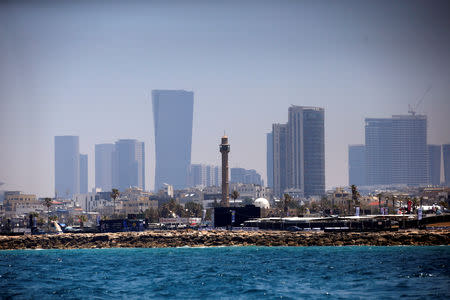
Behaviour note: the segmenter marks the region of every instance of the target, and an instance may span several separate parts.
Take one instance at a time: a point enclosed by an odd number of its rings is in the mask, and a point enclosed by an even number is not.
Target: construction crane
[[[426,95],[428,94],[432,87],[430,84],[422,96],[419,100],[416,105],[412,106],[410,103],[408,106],[408,113],[412,113],[410,114],[415,115],[417,110],[417,109],[423,101],[424,100]]]

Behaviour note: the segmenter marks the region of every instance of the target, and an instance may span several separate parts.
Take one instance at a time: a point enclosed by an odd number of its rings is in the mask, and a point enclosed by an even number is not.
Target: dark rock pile
[[[403,245],[450,245],[450,230],[430,231],[425,230],[390,232],[366,232],[344,233],[312,232],[260,231],[202,231],[187,230],[183,231],[158,231],[84,234],[73,234],[22,236],[0,236],[0,249],[60,249],[93,248],[130,247],[136,248],[143,247],[147,248],[162,247],[177,247],[188,246],[192,247],[207,246],[333,246],[356,245],[388,246]]]

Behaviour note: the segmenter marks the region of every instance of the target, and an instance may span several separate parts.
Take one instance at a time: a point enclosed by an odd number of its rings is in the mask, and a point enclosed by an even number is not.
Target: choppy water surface
[[[28,250],[0,251],[0,297],[5,298],[82,298],[87,299],[102,298],[246,298],[337,299],[341,298],[396,299],[400,297],[416,299],[445,299],[450,297],[450,246],[437,247],[234,247],[212,248],[139,249],[47,250]]]

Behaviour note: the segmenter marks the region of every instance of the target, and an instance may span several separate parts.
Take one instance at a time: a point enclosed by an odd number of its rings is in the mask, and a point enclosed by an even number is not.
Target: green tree
[[[118,189],[113,188],[111,194],[110,193],[111,198],[113,198],[114,216],[116,213],[116,200],[120,195],[120,193]]]
[[[176,202],[175,199],[171,199],[170,201],[162,205],[160,209],[160,216],[165,218],[170,217],[184,217],[188,215],[183,207],[183,206]]]
[[[284,218],[285,217],[287,216],[287,211],[288,213],[289,208],[291,208],[293,200],[291,196],[287,193],[283,195],[282,206],[282,210]]]
[[[379,208],[378,213],[382,212],[381,211],[381,200],[383,195],[384,194],[380,193],[378,195],[377,193],[378,200],[378,204]]]
[[[146,218],[148,218],[150,223],[155,223],[159,222],[159,214],[158,210],[153,208],[148,208],[150,209],[146,209],[144,213]]]
[[[185,208],[190,216],[195,217],[202,217],[203,209],[203,205],[192,201],[185,203]]]
[[[47,208],[47,232],[49,232],[49,221],[50,221],[49,217],[50,207],[51,207],[53,203],[52,199],[47,197],[48,198],[44,198],[44,206],[48,207]]]
[[[232,197],[234,203],[235,205],[235,200],[240,196],[239,192],[237,190],[233,190],[231,194],[231,199]]]

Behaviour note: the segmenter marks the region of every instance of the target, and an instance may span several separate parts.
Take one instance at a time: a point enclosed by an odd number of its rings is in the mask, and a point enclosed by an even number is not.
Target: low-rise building
[[[22,194],[17,191],[6,191],[5,194],[5,198],[3,206],[4,206],[5,215],[8,217],[17,216],[28,214],[35,211],[41,211],[45,210],[45,208],[42,201],[39,201],[36,196],[37,195],[31,194]]]

